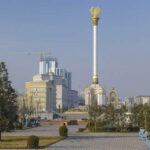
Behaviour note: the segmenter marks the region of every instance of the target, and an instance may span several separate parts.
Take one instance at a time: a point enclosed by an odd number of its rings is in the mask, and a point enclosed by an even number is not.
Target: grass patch
[[[2,141],[0,141],[0,149],[23,149],[27,148],[27,142],[28,136],[2,136]],[[66,138],[62,137],[56,136],[39,136],[39,148],[43,148],[50,145],[55,143]]]

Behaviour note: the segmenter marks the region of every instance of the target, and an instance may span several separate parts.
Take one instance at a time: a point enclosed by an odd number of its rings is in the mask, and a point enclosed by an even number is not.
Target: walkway
[[[45,149],[48,150],[148,150],[147,146],[145,141],[143,141],[139,138],[137,133],[123,134],[124,133],[77,133],[78,128],[82,127],[84,126],[68,126],[69,130],[69,137],[66,139],[50,146]],[[31,135],[44,136],[58,136],[58,130],[59,126],[41,126],[39,127],[26,130],[19,130],[12,132],[3,133],[2,135],[11,136],[27,136]]]
[[[137,134],[125,134],[107,133],[87,133],[85,134],[78,134],[71,136],[67,139],[63,141],[57,143],[53,145],[48,148],[45,149],[49,150],[47,149],[54,150],[148,150],[145,141],[140,140]]]

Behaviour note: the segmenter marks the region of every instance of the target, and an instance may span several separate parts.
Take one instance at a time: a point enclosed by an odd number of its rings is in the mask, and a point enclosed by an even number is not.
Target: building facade
[[[68,96],[68,89],[61,84],[57,84],[59,85],[56,85],[56,108],[58,109],[62,109],[64,106],[64,108],[68,108],[69,104],[68,99],[69,101]]]
[[[66,71],[65,69],[59,69],[58,67],[58,63],[56,59],[50,57],[40,60],[39,67],[39,74],[33,76],[33,80],[30,82],[26,82],[26,90],[27,106],[37,112],[51,112],[59,110],[63,108],[65,108],[74,107],[78,105],[78,92],[71,89],[71,73]]]
[[[57,59],[52,57],[44,57],[46,58],[41,58],[40,62],[39,63],[39,74],[48,74],[52,72],[53,74],[57,76],[61,76],[65,78],[67,83],[67,86],[70,90],[71,88],[71,83],[72,77],[71,72],[69,72],[65,69],[63,69],[59,68]]]
[[[85,97],[85,105],[92,105],[96,104],[102,106],[102,105],[106,105],[106,95],[105,90],[101,85],[97,84],[91,84],[91,85],[86,87],[84,91]]]
[[[78,92],[74,90],[69,90],[68,92],[68,96],[69,102],[68,100],[69,106],[70,107],[77,107],[79,105],[79,101]]]
[[[135,103],[138,104],[144,104],[142,105],[146,104],[149,104],[150,106],[150,96],[137,96],[135,99]]]
[[[81,105],[85,105],[85,96],[84,91],[81,91],[79,94],[78,99],[79,97],[78,104]]]
[[[51,112],[56,110],[56,90],[55,85],[54,85],[52,80],[46,80],[48,77],[45,75],[36,75],[33,77],[33,81],[29,82],[26,82],[26,92],[27,102],[27,106],[37,112]]]
[[[127,110],[128,108],[128,112],[131,112],[131,108],[133,107],[134,103],[134,97],[125,97],[123,101],[123,105],[126,106]]]

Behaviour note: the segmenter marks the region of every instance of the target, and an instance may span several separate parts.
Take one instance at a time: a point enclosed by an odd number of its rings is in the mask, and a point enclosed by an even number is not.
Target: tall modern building
[[[66,108],[70,107],[74,107],[78,105],[78,92],[71,89],[71,73],[66,71],[66,69],[64,69],[58,68],[58,63],[56,58],[48,57],[44,58],[41,58],[39,65],[39,74],[33,76],[33,80],[30,82],[26,82],[26,91],[27,103],[28,107],[31,107],[38,112],[51,112],[55,111],[64,107]]]
[[[50,57],[45,57],[47,58],[42,58],[40,59],[39,68],[39,74],[49,74],[51,71],[54,75],[59,76],[61,76],[65,78],[66,80],[67,78],[67,86],[70,90],[71,88],[71,81],[72,79],[71,72],[69,72],[65,69],[59,68],[58,66],[58,62],[56,58]]]

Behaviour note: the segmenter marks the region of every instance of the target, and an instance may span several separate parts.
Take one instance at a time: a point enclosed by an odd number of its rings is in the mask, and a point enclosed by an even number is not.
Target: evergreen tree
[[[115,111],[116,111],[114,106],[111,104],[107,104],[109,105],[105,106],[104,113],[105,122],[107,127],[114,127],[115,125],[115,118],[116,116]]]
[[[94,104],[93,105],[89,107],[89,124],[90,126],[93,121],[94,126],[94,130],[96,133],[97,129],[97,123],[100,122],[102,113],[102,107],[98,106],[96,103]]]
[[[16,97],[17,97],[15,90],[13,89],[11,85],[11,81],[9,81],[8,77],[8,73],[4,62],[0,62],[0,130],[3,131],[10,130],[14,128],[17,121],[18,120],[17,109]]]

